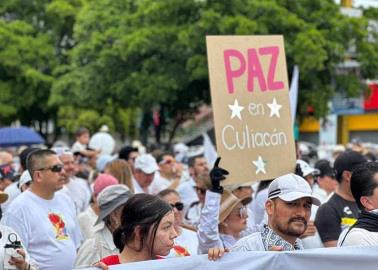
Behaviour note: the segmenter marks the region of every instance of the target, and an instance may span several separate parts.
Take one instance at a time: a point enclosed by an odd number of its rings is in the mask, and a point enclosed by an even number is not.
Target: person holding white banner
[[[178,235],[178,236],[175,240],[175,246],[167,257],[180,257],[185,256],[196,255],[198,251],[198,241],[196,232],[192,230],[187,229],[182,226],[184,217],[183,215],[184,205],[181,201],[180,197],[177,191],[172,189],[165,189],[158,193],[157,195],[164,200],[170,204],[173,210],[175,218],[174,228]]]
[[[231,251],[268,251],[272,250],[281,251],[289,251],[303,249],[301,241],[299,238],[306,230],[311,214],[311,210],[312,204],[320,205],[320,201],[316,197],[312,195],[312,191],[310,186],[305,179],[297,175],[290,173],[276,178],[270,185],[268,191],[268,199],[266,202],[265,207],[268,217],[268,223],[261,232],[257,232],[243,238],[236,243]]]
[[[218,167],[221,158],[218,158],[215,163],[214,168],[210,171],[211,185],[212,185],[211,189],[207,191],[204,206],[202,210],[197,233],[199,241],[199,249],[200,253],[212,253],[212,248],[220,247],[226,249],[231,248],[241,237],[242,232],[247,229],[248,210],[246,206],[250,201],[250,197],[239,198],[228,190],[224,190],[220,183],[228,173],[226,170]]]
[[[106,265],[111,265],[157,259],[168,255],[170,251],[174,246],[174,239],[178,236],[174,228],[174,213],[171,206],[168,203],[156,196],[142,193],[135,195],[128,200],[124,206],[121,218],[121,225],[113,233],[113,240],[115,245],[120,251],[120,255],[112,255],[104,258],[100,261]]]

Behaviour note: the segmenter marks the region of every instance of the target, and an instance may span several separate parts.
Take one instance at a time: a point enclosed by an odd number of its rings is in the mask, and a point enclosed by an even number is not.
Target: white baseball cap
[[[297,162],[295,163],[299,164],[300,167],[302,171],[304,177],[308,176],[309,175],[314,174],[312,175],[320,174],[320,170],[317,169],[312,167],[306,162],[302,160],[297,160]]]
[[[279,198],[287,202],[294,201],[298,199],[307,197],[312,199],[312,203],[319,206],[321,203],[316,197],[312,195],[312,191],[310,186],[305,179],[297,175],[291,173],[279,177],[274,180],[269,186],[268,193],[268,199]]]
[[[138,169],[142,171],[147,174],[149,174],[153,173],[159,169],[159,168],[154,157],[150,154],[144,154],[137,157],[134,164],[135,169]]]

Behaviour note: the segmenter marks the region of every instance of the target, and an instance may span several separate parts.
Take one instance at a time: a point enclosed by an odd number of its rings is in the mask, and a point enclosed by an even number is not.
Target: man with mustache
[[[297,175],[291,173],[277,178],[270,184],[268,192],[268,199],[265,204],[265,208],[268,216],[268,224],[259,232],[253,233],[239,240],[232,249],[232,251],[268,251],[272,250],[279,251],[286,251],[304,249],[299,238],[306,230],[311,213],[311,204],[320,205],[320,201],[312,195],[312,191],[310,186],[305,179]]]
[[[77,221],[74,202],[65,194],[60,191],[65,184],[64,167],[58,156],[54,151],[45,149],[39,149],[30,153],[27,159],[27,168],[32,178],[30,188],[14,199],[2,218],[1,223],[14,229],[20,237],[22,243],[32,259],[36,261],[40,270],[62,270],[73,269],[76,256],[76,251],[79,247],[81,240],[81,234],[79,225]]]

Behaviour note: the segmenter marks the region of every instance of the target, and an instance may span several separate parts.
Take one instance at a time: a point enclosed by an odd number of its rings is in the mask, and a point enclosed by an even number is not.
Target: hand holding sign
[[[209,71],[217,150],[230,173],[228,179],[222,179],[222,185],[230,185],[270,179],[293,171],[296,159],[292,125],[289,102],[288,85],[285,56],[282,36],[207,36],[207,44]]]
[[[210,172],[210,177],[212,185],[211,191],[214,192],[222,194],[223,192],[223,188],[220,184],[221,181],[227,178],[224,176],[229,174],[229,172],[228,171],[222,168],[218,167],[219,164],[221,159],[219,156],[215,162],[213,169]]]

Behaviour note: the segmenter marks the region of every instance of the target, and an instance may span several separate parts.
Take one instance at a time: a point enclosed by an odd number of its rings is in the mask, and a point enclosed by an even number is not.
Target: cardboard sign
[[[228,170],[230,174],[223,184],[226,185],[260,181],[274,178],[290,172],[294,172],[296,158],[288,91],[288,81],[285,54],[282,36],[207,36],[207,51],[212,102],[218,155],[222,158],[219,166]]]

